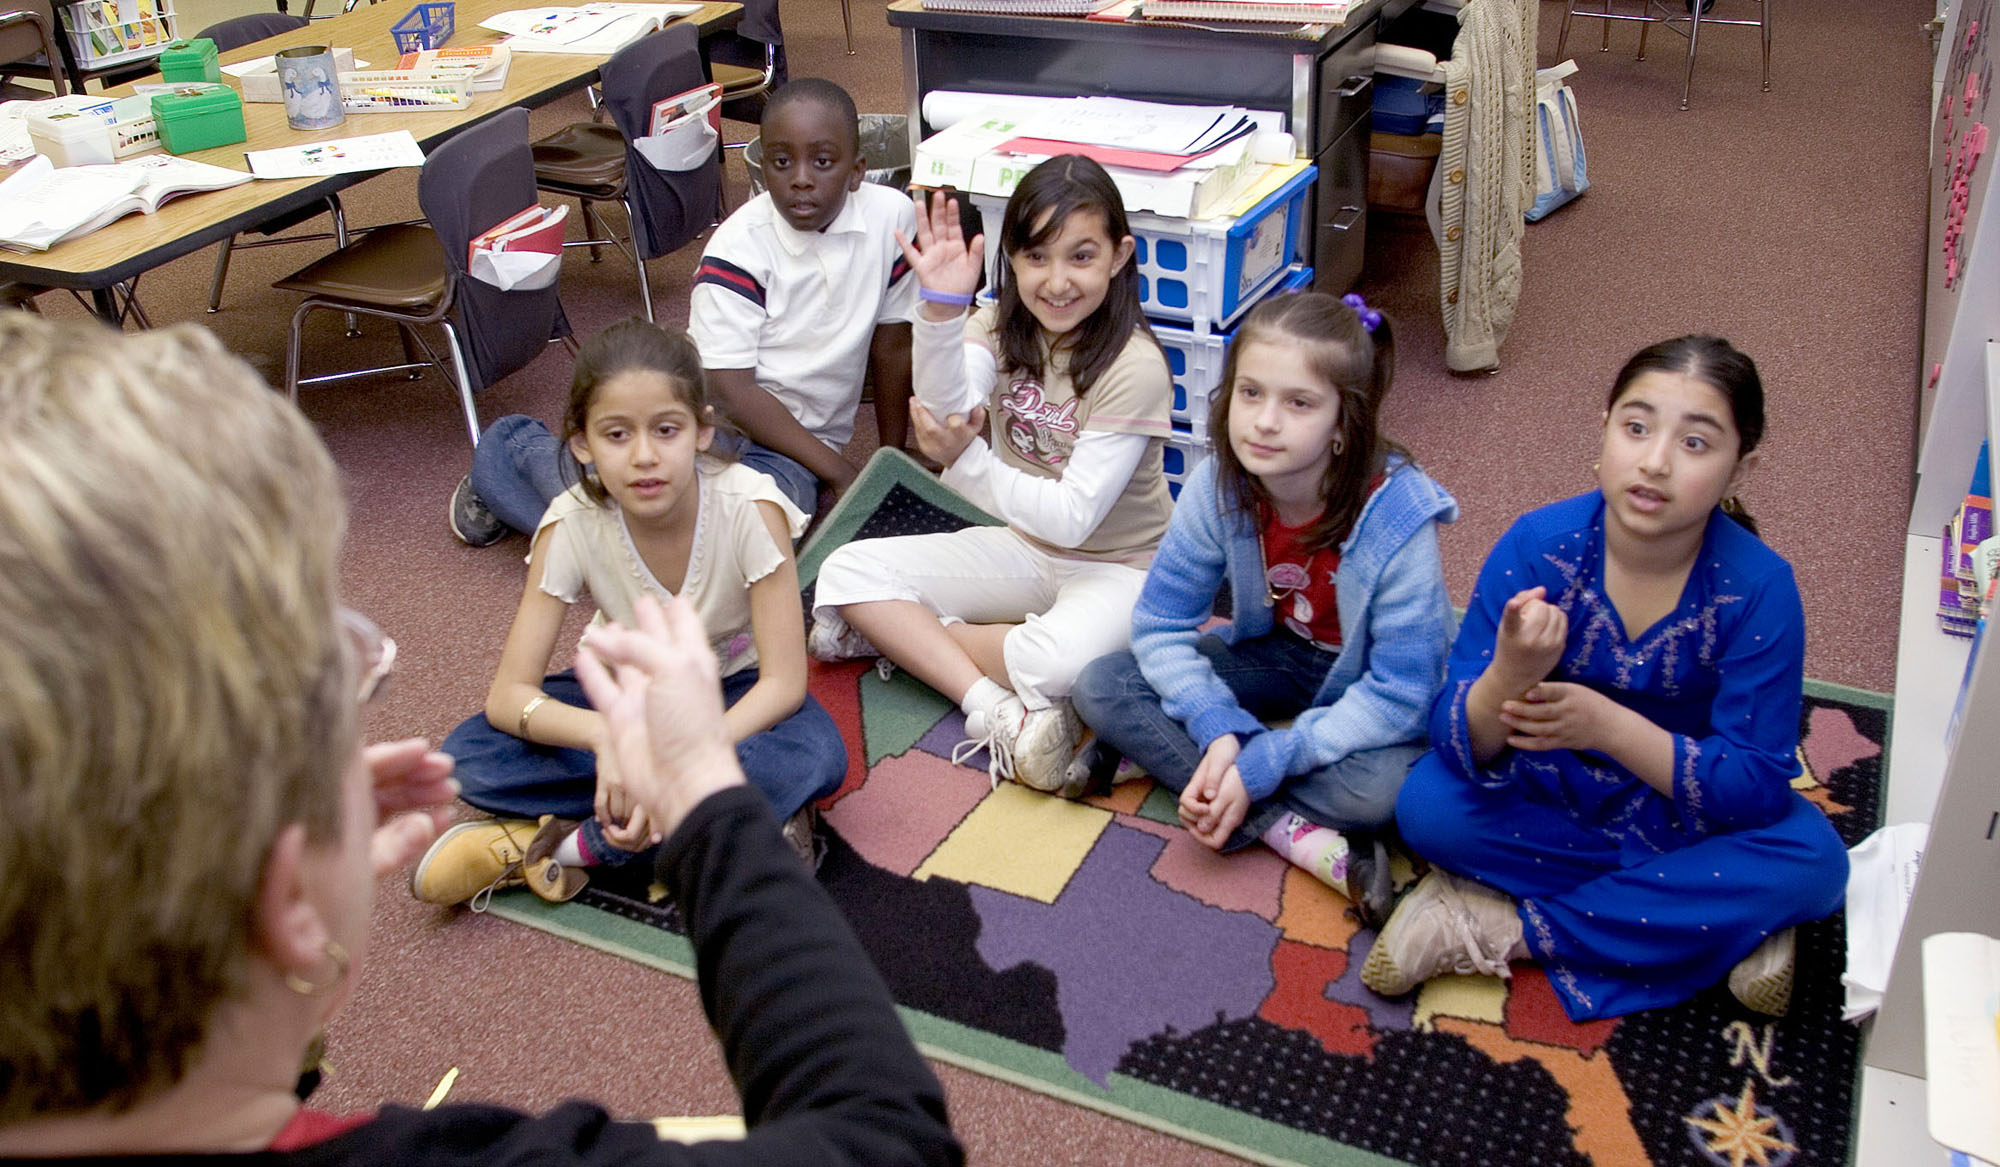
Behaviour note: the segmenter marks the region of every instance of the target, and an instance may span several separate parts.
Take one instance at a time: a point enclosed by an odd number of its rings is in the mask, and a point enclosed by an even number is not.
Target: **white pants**
[[[1031,710],[1067,696],[1083,667],[1100,656],[1129,649],[1131,616],[1146,575],[1143,569],[1103,561],[1049,556],[1006,527],[973,527],[955,532],[859,540],[836,549],[822,564],[816,581],[815,620],[838,620],[837,606],[899,599],[923,604],[945,623],[1019,624],[1005,636],[1004,657],[1013,690]]]

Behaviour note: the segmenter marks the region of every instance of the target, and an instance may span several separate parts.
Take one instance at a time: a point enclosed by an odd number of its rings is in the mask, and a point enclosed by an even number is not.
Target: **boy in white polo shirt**
[[[821,485],[843,492],[857,471],[838,452],[851,439],[864,373],[872,374],[881,445],[899,448],[906,437],[910,390],[910,320],[917,306],[917,286],[894,235],[914,232],[914,207],[902,192],[864,182],[855,110],[849,94],[831,82],[815,78],[796,80],[777,91],[763,116],[761,142],[765,194],[753,199],[716,229],[694,280],[688,329],[699,350],[715,397],[747,441],[738,453],[745,463],[771,474],[802,509],[812,514]]]
[[[914,234],[914,207],[902,192],[866,182],[852,97],[832,82],[810,77],[789,82],[770,98],[760,127],[765,189],[716,228],[694,279],[688,325],[717,403],[740,432],[732,450],[740,461],[771,476],[793,502],[812,515],[823,487],[838,496],[857,472],[839,453],[852,434],[864,376],[872,377],[880,445],[900,448],[907,434],[910,387],[910,320],[917,307],[916,286],[895,236]],[[465,543],[483,547],[513,530],[532,532],[548,502],[567,487],[564,445],[539,421],[516,414],[493,423],[478,445],[472,471],[451,499],[451,527]]]

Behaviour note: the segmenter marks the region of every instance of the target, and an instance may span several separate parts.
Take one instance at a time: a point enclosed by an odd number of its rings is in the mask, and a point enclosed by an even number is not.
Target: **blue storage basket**
[[[409,53],[440,48],[455,31],[455,5],[449,0],[429,0],[419,4],[392,26],[391,33],[399,53]]]

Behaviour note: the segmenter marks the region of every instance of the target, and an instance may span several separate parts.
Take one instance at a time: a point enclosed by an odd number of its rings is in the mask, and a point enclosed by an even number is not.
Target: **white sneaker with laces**
[[[1081,723],[1070,703],[1059,699],[1050,707],[1028,711],[1013,750],[1014,779],[1024,785],[1046,792],[1059,792],[1065,788],[1068,766],[1075,754],[1081,731]]]
[[[848,625],[837,616],[816,617],[808,633],[806,645],[810,657],[825,662],[834,662],[870,656],[879,657],[880,653],[859,631]]]
[[[1015,747],[1029,713],[1018,697],[1009,692],[1004,697],[968,714],[965,721],[967,738],[954,747],[951,757],[953,764],[962,764],[982,749],[989,753],[988,772],[994,789],[1002,779],[1012,779],[1015,773]]]
[[[1509,961],[1526,957],[1521,924],[1512,899],[1495,890],[1434,867],[1396,906],[1365,959],[1361,979],[1365,986],[1386,997],[1405,995],[1425,981],[1443,974],[1481,974],[1507,978]]]

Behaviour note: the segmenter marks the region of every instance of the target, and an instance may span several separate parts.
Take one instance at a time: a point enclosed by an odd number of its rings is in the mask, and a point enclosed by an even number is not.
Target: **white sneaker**
[[[1373,991],[1389,998],[1404,995],[1429,979],[1448,973],[1508,977],[1508,961],[1526,957],[1521,925],[1512,899],[1495,890],[1434,867],[1396,906],[1365,959],[1360,980]]]
[[[1067,700],[1057,700],[1051,707],[1028,711],[1013,750],[1014,779],[1024,785],[1046,792],[1060,792],[1065,788],[1068,767],[1076,752],[1082,724]]]
[[[880,653],[859,631],[848,625],[835,614],[816,618],[809,630],[806,643],[809,656],[826,663],[871,656],[880,657]]]
[[[1021,735],[1029,713],[1017,696],[1009,692],[1001,699],[968,714],[965,721],[967,738],[954,747],[951,757],[953,764],[961,764],[982,749],[989,753],[988,770],[992,787],[997,789],[999,781],[1015,777],[1015,744]]]
[[[1768,936],[1755,950],[1736,965],[1727,980],[1729,990],[1744,1005],[1765,1015],[1782,1016],[1787,1012],[1794,982],[1796,959],[1795,929],[1786,929]]]

